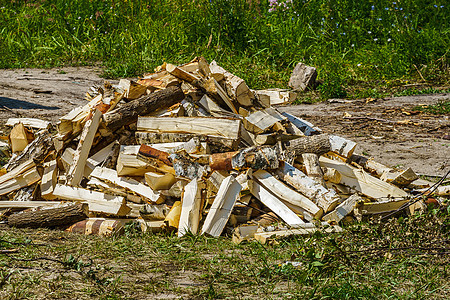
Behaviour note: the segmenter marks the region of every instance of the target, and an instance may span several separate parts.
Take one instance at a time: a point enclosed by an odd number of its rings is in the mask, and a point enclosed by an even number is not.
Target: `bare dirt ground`
[[[447,137],[450,133],[450,116],[416,112],[412,110],[415,106],[423,104],[435,104],[450,98],[450,94],[436,94],[380,99],[369,101],[365,99],[349,101],[343,100],[333,100],[320,103],[281,107],[280,110],[289,112],[311,122],[325,131],[349,138],[359,143],[355,153],[373,157],[375,160],[392,167],[411,167],[419,174],[442,176],[450,167],[450,141]],[[84,95],[92,85],[102,83],[103,79],[99,77],[101,69],[93,67],[71,67],[58,69],[30,69],[0,70],[0,124],[4,124],[9,117],[35,117],[56,122],[58,118],[72,109],[85,103]]]

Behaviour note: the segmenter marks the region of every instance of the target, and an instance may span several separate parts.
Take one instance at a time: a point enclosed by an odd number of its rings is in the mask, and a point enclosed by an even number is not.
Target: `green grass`
[[[444,0],[428,1],[415,0],[397,1],[352,1],[344,0],[322,1],[316,0],[287,2],[287,8],[277,7],[273,12],[268,1],[252,0],[147,1],[139,0],[118,1],[106,0],[42,1],[2,1],[0,7],[0,68],[49,67],[68,65],[103,64],[105,76],[114,77],[134,76],[149,71],[163,62],[182,63],[201,55],[210,60],[215,59],[226,68],[245,79],[251,88],[286,87],[292,69],[298,61],[318,67],[320,98],[353,96],[352,86],[360,87],[369,94],[380,85],[380,81],[414,82],[423,78],[434,85],[449,84],[449,7]]]
[[[441,101],[436,104],[430,105],[417,106],[412,110],[427,112],[433,114],[450,114],[450,101],[446,100],[448,101]]]
[[[449,275],[448,235],[450,228],[450,220],[447,212],[432,211],[426,215],[388,220],[382,223],[375,220],[346,226],[345,233],[328,235],[316,234],[310,237],[295,237],[264,246],[255,242],[238,245],[233,244],[228,237],[216,238],[189,236],[180,239],[170,234],[144,234],[130,230],[123,237],[109,238],[85,236],[50,230],[29,230],[9,229],[0,232],[0,249],[18,248],[19,253],[0,256],[0,297],[4,299],[35,298],[57,299],[66,298],[89,299],[139,299],[167,295],[192,299],[242,298],[359,299],[448,299],[450,294]],[[36,261],[21,261],[16,258],[24,259],[36,258]],[[38,258],[51,258],[59,261],[42,260]],[[24,244],[10,244],[4,241],[17,242]],[[300,266],[293,266],[290,262],[297,262]]]

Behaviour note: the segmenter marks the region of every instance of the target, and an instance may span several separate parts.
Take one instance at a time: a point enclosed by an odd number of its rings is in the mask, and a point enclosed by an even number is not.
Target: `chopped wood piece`
[[[47,129],[51,126],[51,122],[42,120],[41,119],[31,118],[9,118],[6,123],[5,125],[8,126],[12,126],[10,127],[17,125],[18,123],[22,123],[25,127],[30,127],[36,129]]]
[[[211,115],[215,117],[225,117],[238,118],[238,115],[235,114],[222,108],[217,104],[209,97],[205,94],[199,101],[198,103]]]
[[[236,140],[239,139],[241,121],[237,119],[221,118],[193,117],[179,117],[175,118],[167,117],[139,117],[137,124],[137,129],[152,132],[165,133],[169,132],[174,133],[183,133],[200,134],[223,137]]]
[[[304,223],[298,216],[283,203],[275,196],[272,194],[265,188],[255,181],[249,181],[249,187],[252,194],[265,205],[281,218],[289,225],[293,227],[299,226],[299,225]]]
[[[30,185],[35,183],[41,179],[41,177],[36,167],[33,167],[8,180],[0,184],[0,195],[4,195],[8,193]],[[8,173],[6,174],[0,177],[0,178],[8,175]]]
[[[197,234],[199,225],[200,217],[201,193],[197,180],[193,179],[190,183],[185,186],[183,196],[182,203],[182,207],[181,211],[179,224],[178,229],[178,237],[182,237],[188,232],[193,234]]]
[[[251,223],[256,224],[259,226],[266,227],[272,224],[281,222],[281,218],[280,218],[273,212],[269,212],[259,216],[252,220],[251,219]]]
[[[162,143],[183,142],[187,142],[193,138],[197,139],[201,142],[206,142],[211,149],[211,151],[218,152],[223,152],[235,149],[237,149],[239,143],[239,139],[228,138],[224,137],[208,135],[197,134],[183,133],[167,133],[145,132],[135,132],[136,139],[139,144],[155,144]]]
[[[325,213],[333,210],[340,201],[340,197],[332,190],[327,189],[321,185],[316,183],[309,177],[299,170],[287,163],[283,162],[279,169],[276,170],[276,174],[284,181],[295,188],[299,192],[301,193],[310,199],[316,204],[323,209]]]
[[[29,208],[46,207],[57,207],[64,204],[63,202],[57,201],[0,201],[0,209],[12,208],[25,209]]]
[[[288,113],[284,112],[281,114],[286,117],[287,117],[290,122],[304,133],[304,135],[309,136],[318,134],[322,133],[322,130],[316,127],[312,124],[309,122],[294,116]]]
[[[402,171],[388,171],[384,172],[380,179],[384,181],[388,182],[400,187],[404,187],[409,185],[410,183],[419,178],[417,174],[410,168],[406,169],[408,170]]]
[[[220,74],[224,76],[226,89],[229,96],[233,99],[238,101],[240,105],[247,106],[251,106],[254,95],[248,87],[244,80],[229,72],[224,69],[218,65],[216,61],[212,61],[209,66],[212,74]]]
[[[150,164],[154,167],[158,169],[164,169],[165,166],[172,166],[172,163],[169,159],[169,155],[166,151],[162,151],[146,145],[141,145],[138,152],[138,158],[141,158],[146,162]]]
[[[259,101],[264,107],[269,107],[273,105],[277,105],[286,104],[293,102],[296,98],[297,97],[297,93],[291,91],[279,89],[268,89],[266,90],[253,90],[253,92],[256,96],[256,97]]]
[[[101,164],[112,155],[115,150],[116,149],[120,149],[120,145],[118,141],[113,141],[105,147],[88,158],[87,161],[88,162],[93,166],[98,166]]]
[[[319,159],[318,155],[314,153],[303,153],[302,156],[304,165],[306,170],[306,174],[314,180],[314,181],[323,186],[326,187],[326,184],[324,180],[324,175],[322,170],[320,166]]]
[[[356,214],[367,215],[373,215],[387,213],[391,212],[401,207],[410,200],[408,199],[404,199],[400,200],[393,200],[395,201],[390,200],[379,202],[372,202],[360,203],[357,207],[358,213]]]
[[[46,130],[42,130],[36,133],[36,138],[30,143],[26,147],[21,154],[10,159],[8,163],[5,167],[8,172],[28,160],[34,160],[37,164],[44,160],[53,148],[53,142],[50,133]]]
[[[161,190],[168,190],[177,180],[173,174],[169,173],[164,174],[162,173],[148,172],[144,174],[144,175],[146,182],[150,187],[151,188],[156,191]]]
[[[126,146],[122,145],[120,149],[119,155],[117,161],[117,168],[116,166],[118,176],[144,176],[145,173],[151,171],[156,171],[153,167],[147,163],[137,158],[137,156],[140,146]]]
[[[164,220],[165,226],[169,228],[170,229],[177,229],[179,225],[180,218],[182,207],[181,201],[176,201],[173,205],[169,212]]]
[[[101,213],[111,214],[119,216],[123,216],[127,215],[130,210],[130,208],[126,206],[124,198],[105,194],[100,192],[93,191],[81,188],[74,187],[57,184],[54,190],[53,194],[59,199],[64,199],[76,202],[89,203],[89,211]]]
[[[332,183],[336,183],[336,184],[340,182],[342,177],[340,173],[336,170],[332,168],[324,168],[326,169],[324,173],[324,180],[328,181]]]
[[[36,165],[34,161],[30,159],[25,161],[19,165],[15,167],[9,171],[7,173],[0,176],[0,184],[1,184],[7,181],[15,178],[19,175],[32,168]]]
[[[165,223],[163,222],[165,221],[149,221],[141,219],[137,219],[137,221],[139,224],[142,232],[145,233],[156,233],[162,231]]]
[[[183,80],[188,82],[194,85],[196,85],[200,83],[201,78],[195,75],[186,69],[182,67],[178,67],[171,64],[167,64],[166,66],[166,70],[172,75]],[[198,65],[194,67],[194,68],[198,70]]]
[[[344,184],[358,191],[367,196],[375,199],[397,197],[407,197],[407,193],[397,187],[372,176],[360,169],[357,169],[343,162],[329,159],[324,157],[320,157],[321,166],[333,168],[337,170],[342,176],[340,183]]]
[[[246,167],[254,169],[274,169],[279,167],[280,152],[278,147],[252,147],[250,148],[246,148],[239,151],[233,152],[219,153],[210,155],[209,162],[210,168],[214,170],[231,170]]]
[[[87,235],[112,236],[117,236],[122,235],[125,231],[125,225],[133,221],[129,219],[117,219],[95,218],[90,218],[79,222],[77,222],[65,230],[69,232]]]
[[[446,196],[450,195],[450,186],[438,186],[436,190],[432,193],[430,193],[430,191],[427,192],[427,188],[425,189],[421,189],[417,191],[423,192],[426,192],[425,194],[427,195],[431,194],[440,196]]]
[[[194,161],[188,155],[184,155],[181,153],[174,153],[169,156],[173,163],[173,167],[177,176],[185,177],[191,179],[199,179],[203,177],[207,172],[206,168],[198,163]]]
[[[313,227],[308,227],[304,228],[286,229],[282,230],[267,232],[255,233],[254,238],[261,243],[264,244],[271,238],[282,238],[291,236],[296,235],[306,236],[311,235],[317,231],[320,231],[320,229]],[[324,229],[324,233],[329,233],[342,232],[342,228],[335,225]],[[304,224],[310,226],[309,224]]]
[[[243,123],[246,129],[252,133],[259,134],[267,130],[277,123],[277,122],[281,122],[287,119],[280,114],[273,108],[267,108],[264,110],[259,110],[251,114],[243,119]]]
[[[220,103],[225,103],[231,110],[234,114],[238,114],[238,112],[232,101],[227,94],[220,84],[213,77],[211,78],[210,78],[205,82],[203,87],[209,96]]]
[[[71,204],[56,208],[45,208],[38,210],[30,211],[26,211],[8,216],[8,223],[10,227],[21,227],[38,228],[45,227],[49,228],[62,226],[72,224],[87,218],[88,210],[87,204],[83,204]]]
[[[323,221],[332,222],[338,222],[342,220],[345,216],[352,212],[354,208],[358,202],[363,202],[364,200],[357,194],[353,194],[340,204],[331,212],[325,215],[322,219]]]
[[[152,112],[158,109],[169,107],[179,102],[184,99],[184,94],[180,88],[176,86],[170,87],[160,91],[155,92],[145,97],[133,100],[122,106],[121,107],[107,113],[103,116],[106,126],[109,130],[114,131],[123,126],[128,125],[136,121],[139,115],[144,115]]]
[[[68,183],[73,186],[79,186],[83,177],[85,165],[93,142],[96,133],[101,120],[102,112],[96,108],[92,116],[92,119],[90,119],[86,122],[80,137],[80,140],[74,155],[72,165],[67,173]]]
[[[331,151],[331,148],[329,136],[325,134],[318,135],[301,137],[286,142],[286,151],[293,152],[295,156],[299,156],[304,153],[314,153],[319,156],[328,152]]]
[[[202,229],[201,234],[208,234],[212,236],[216,237],[220,236],[227,222],[241,190],[241,185],[236,181],[234,177],[230,175],[222,181],[222,182],[216,196],[203,225]]]
[[[161,197],[160,193],[155,192],[149,187],[133,179],[129,178],[119,177],[117,174],[116,170],[109,169],[98,167],[96,167],[91,174],[91,177],[95,177],[104,181],[110,182],[123,188],[139,195],[151,202],[159,204],[164,201]]]
[[[146,204],[139,209],[141,215],[143,219],[156,221],[157,220],[164,220],[168,214],[170,210],[170,208],[165,204],[156,205],[150,204]]]
[[[280,199],[299,207],[308,212],[315,218],[320,219],[321,215],[323,214],[323,210],[321,209],[309,199],[302,195],[296,192],[291,189],[274,177],[269,173],[263,170],[259,170],[252,174],[253,178],[258,181],[258,183],[265,187],[265,189],[269,191]]]
[[[238,244],[244,241],[252,240],[259,227],[258,225],[242,225],[238,227],[237,227],[233,230],[232,241],[233,243]]]
[[[351,163],[353,162],[361,166],[368,172],[379,177],[383,175],[386,171],[388,172],[392,169],[382,164],[377,162],[370,158],[370,159],[367,158],[363,156],[353,154],[349,159],[348,162]]]
[[[348,158],[351,157],[351,156],[357,145],[356,143],[350,140],[334,135],[329,135],[329,138],[331,146],[331,151],[332,151],[340,155]]]
[[[138,98],[145,94],[147,89],[147,86],[141,84],[127,79],[120,79],[119,84],[119,88],[121,88],[124,92],[124,98],[128,99],[129,100],[133,100]]]
[[[57,181],[57,163],[55,159],[51,161],[44,164],[44,172],[41,181],[41,197],[47,200],[52,200],[56,198],[53,194],[53,190],[56,185]]]

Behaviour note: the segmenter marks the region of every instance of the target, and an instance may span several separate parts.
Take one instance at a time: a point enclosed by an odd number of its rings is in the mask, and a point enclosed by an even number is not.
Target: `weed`
[[[417,106],[413,108],[413,110],[427,112],[433,114],[450,114],[450,101],[446,100],[447,101],[440,101],[436,104],[430,105]]]

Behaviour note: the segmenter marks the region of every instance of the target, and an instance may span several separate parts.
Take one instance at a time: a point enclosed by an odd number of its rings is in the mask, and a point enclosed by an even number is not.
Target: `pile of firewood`
[[[61,117],[55,127],[49,122],[36,119],[9,119],[6,125],[13,127],[9,136],[9,143],[0,144],[1,155],[9,158],[0,178],[0,188],[2,216],[10,226],[63,228],[73,232],[108,235],[121,232],[128,221],[137,222],[143,231],[176,230],[180,237],[187,233],[220,236],[224,231],[232,233],[235,241],[254,239],[264,242],[270,237],[312,233],[316,231],[335,232],[340,230],[339,222],[388,213],[407,207],[410,212],[424,207],[423,200],[413,197],[412,192],[430,187],[432,183],[422,180],[410,169],[403,171],[395,170],[354,154],[356,143],[341,137],[327,134],[308,122],[287,113],[279,113],[273,105],[288,103],[296,97],[295,93],[282,90],[251,90],[242,79],[226,71],[214,61],[209,64],[204,58],[198,58],[181,66],[164,64],[137,81],[122,80],[116,85],[105,82],[104,86],[91,88],[86,95],[86,104]],[[433,192],[443,196],[450,194],[447,186]]]

